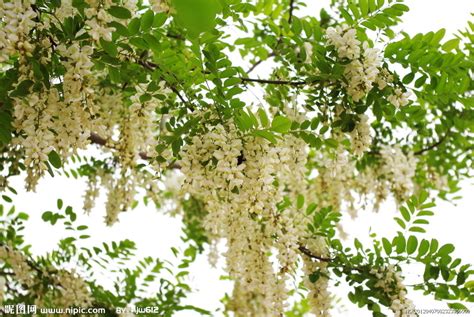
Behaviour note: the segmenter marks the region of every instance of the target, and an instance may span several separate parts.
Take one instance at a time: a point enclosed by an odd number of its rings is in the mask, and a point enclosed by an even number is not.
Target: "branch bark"
[[[95,144],[108,147],[107,146],[108,142],[105,138],[103,138],[96,133],[92,132],[90,136],[88,137],[92,144]],[[143,152],[139,152],[140,159],[147,160],[151,159],[147,154]]]
[[[319,261],[326,262],[330,262],[334,259],[321,257],[313,254],[312,253],[312,252],[304,246],[300,245],[298,249],[301,252],[305,255],[310,258],[315,259]]]
[[[239,77],[239,79],[243,82],[253,82],[265,84],[283,85],[298,86],[307,85],[315,83],[317,81],[312,82],[302,81],[280,80],[276,80],[262,79],[255,78]]]
[[[448,130],[438,141],[418,151],[414,152],[414,155],[420,155],[426,152],[434,149],[441,145],[447,139],[450,134],[450,130]]]

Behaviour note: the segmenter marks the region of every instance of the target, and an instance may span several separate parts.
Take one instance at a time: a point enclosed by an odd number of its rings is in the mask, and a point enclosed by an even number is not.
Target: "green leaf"
[[[405,238],[401,235],[399,235],[395,238],[396,240],[396,252],[399,254],[404,252],[406,247],[406,242]]]
[[[200,34],[207,31],[211,31],[215,26],[217,21],[216,17],[221,9],[220,3],[216,0],[172,0],[172,5],[176,12],[175,20],[180,25],[186,29],[191,37],[195,38]]]
[[[448,303],[448,307],[455,310],[463,310],[468,311],[468,308],[464,305],[460,303]]]
[[[435,252],[437,249],[439,244],[437,240],[436,239],[432,239],[431,241],[430,248],[430,252],[431,254]]]
[[[62,199],[58,199],[57,202],[57,207],[58,209],[62,209],[63,205],[63,203]]]
[[[304,196],[300,194],[299,196],[298,194],[297,201],[297,208],[300,209],[304,206],[305,198]]]
[[[416,237],[415,236],[411,236],[408,238],[407,247],[407,253],[410,254],[414,253],[416,250],[418,246],[418,241]]]
[[[11,94],[12,97],[21,97],[26,95],[30,92],[29,91],[33,84],[33,81],[29,80],[23,80],[16,88]]]
[[[362,16],[367,16],[368,12],[369,12],[368,1],[366,0],[359,0],[359,7],[361,11]]]
[[[342,8],[340,8],[340,11],[341,15],[348,24],[353,24],[354,22],[354,21],[352,17],[349,13],[349,12]]]
[[[389,255],[392,251],[392,245],[388,239],[386,238],[382,238],[382,244],[386,254]]]
[[[168,15],[166,13],[163,12],[155,14],[154,18],[153,27],[157,28],[162,26],[166,21],[168,17]]]
[[[42,220],[46,222],[50,220],[52,218],[53,214],[51,211],[47,211],[43,213],[42,216]]]
[[[268,131],[264,130],[257,130],[252,133],[256,136],[262,137],[266,139],[272,143],[272,144],[276,144],[277,142],[277,140],[274,134]]]
[[[311,283],[316,283],[320,277],[320,272],[315,272],[309,275],[309,279]]]
[[[128,30],[130,34],[130,35],[134,35],[138,33],[140,29],[140,25],[141,23],[140,19],[136,17],[131,20],[128,25]]]
[[[411,232],[426,233],[426,230],[420,227],[412,227],[408,230]]]
[[[142,15],[140,23],[141,29],[144,31],[148,31],[146,30],[150,29],[153,24],[154,18],[154,14],[152,10],[148,10]]]
[[[432,45],[436,45],[442,40],[446,33],[446,29],[442,28],[436,32],[431,40],[430,44]]]
[[[426,254],[429,248],[429,241],[428,241],[425,239],[423,239],[420,244],[418,252],[418,257],[420,257]]]
[[[437,255],[441,257],[447,256],[455,250],[455,248],[453,244],[447,244],[443,246],[438,250],[438,251]]]
[[[442,45],[442,49],[447,52],[448,52],[458,47],[460,40],[456,38],[448,41]]]
[[[121,19],[128,19],[132,17],[132,16],[131,12],[127,9],[123,7],[119,6],[112,6],[108,11],[111,16]]]
[[[57,152],[53,150],[51,150],[48,155],[48,159],[52,166],[58,169],[61,168],[62,164],[61,159]]]
[[[263,127],[267,127],[269,123],[269,120],[265,110],[261,108],[259,108],[257,112],[260,119],[260,122]]]
[[[117,48],[114,42],[109,42],[101,38],[100,41],[100,43],[102,47],[107,53],[113,57],[115,57],[117,54]]]
[[[281,116],[275,116],[271,124],[271,130],[280,133],[284,133],[288,132],[291,127],[291,122],[288,118]]]
[[[405,221],[409,222],[411,217],[410,214],[406,208],[402,206],[401,208],[400,206],[400,211],[402,215],[405,220]]]
[[[394,219],[402,229],[406,229],[406,225],[404,221],[400,218],[396,217],[394,217]]]

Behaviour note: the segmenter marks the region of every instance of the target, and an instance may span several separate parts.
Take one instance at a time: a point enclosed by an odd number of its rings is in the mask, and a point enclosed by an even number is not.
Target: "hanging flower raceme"
[[[37,93],[32,93],[24,98],[16,98],[14,104],[14,120],[13,125],[18,133],[18,137],[13,140],[13,144],[21,145],[25,152],[25,158],[24,163],[27,175],[26,180],[26,188],[29,190],[34,190],[39,180],[44,174],[47,169],[48,154],[53,150],[56,138],[53,132],[55,127],[55,121],[53,115],[58,99],[56,90],[52,89],[49,95],[45,94],[41,96]]]
[[[373,87],[374,82],[377,80],[377,76],[382,62],[382,58],[378,49],[369,47],[368,43],[364,42],[361,47],[360,42],[357,38],[356,30],[348,27],[346,24],[335,28],[331,27],[326,30],[326,34],[329,44],[334,45],[340,59],[346,59],[350,62],[344,67],[344,76],[347,82],[346,87],[347,92],[352,98],[356,102],[364,98]]]
[[[311,312],[318,317],[331,317],[329,311],[331,307],[331,295],[328,289],[328,268],[327,270],[328,263],[324,261],[315,260],[305,256],[303,259],[303,271],[305,275],[304,282],[305,285],[309,291],[308,300],[311,307]],[[328,254],[326,242],[320,237],[316,239],[307,239],[306,248],[310,251],[312,255],[322,258],[328,258]]]
[[[370,134],[370,126],[368,122],[369,119],[367,115],[361,115],[354,129],[350,133],[352,149],[354,154],[359,157],[363,155],[370,147],[372,142],[372,138]]]
[[[56,307],[67,308],[72,306],[87,307],[91,306],[92,300],[91,295],[86,282],[77,274],[74,271],[58,270],[52,267],[48,270],[40,269],[20,251],[5,245],[0,245],[0,264],[6,264],[8,269],[11,270],[15,281],[23,288],[28,291],[33,293],[36,305],[41,307],[52,304]],[[0,303],[2,289],[0,284]],[[45,279],[48,279],[47,284]]]
[[[380,174],[388,181],[391,190],[398,202],[406,200],[413,192],[414,186],[413,178],[415,175],[417,160],[412,153],[405,154],[399,146],[395,145],[396,146],[383,146],[380,152],[382,159]]]
[[[390,308],[394,313],[394,317],[414,317],[418,315],[415,312],[415,307],[412,301],[406,297],[407,293],[405,285],[403,283],[403,279],[400,272],[396,270],[395,266],[389,265],[385,268],[371,269],[370,273],[376,277],[377,281],[375,287],[382,290],[385,295],[390,299]]]
[[[94,49],[90,46],[80,46],[76,43],[70,46],[60,45],[57,49],[66,60],[63,64],[66,70],[63,80],[64,99],[62,103],[58,102],[56,111],[59,115],[56,124],[56,130],[58,138],[57,147],[59,153],[65,158],[72,153],[81,148],[85,148],[89,143],[89,137],[92,129],[95,129],[95,123],[92,119],[98,110],[98,106],[96,106],[93,99],[94,93],[92,82],[93,79],[92,72],[93,63],[90,59]]]
[[[34,1],[26,0],[16,0],[8,2],[2,0],[0,3],[0,63],[7,61],[11,56],[17,53],[21,55],[30,55],[33,50],[34,45],[28,41],[28,33],[32,30],[35,25],[34,19],[37,15],[32,8]]]
[[[238,316],[275,316],[282,313],[287,296],[286,283],[288,276],[287,272],[292,271],[295,265],[298,239],[303,234],[299,230],[303,227],[301,217],[294,217],[295,211],[278,211],[277,204],[286,195],[292,195],[287,188],[300,188],[304,182],[306,156],[304,143],[290,136],[274,145],[264,139],[251,136],[242,136],[233,124],[221,125],[207,127],[207,131],[192,138],[191,142],[183,147],[179,164],[185,177],[182,190],[204,201],[208,214],[203,222],[211,239],[225,238],[227,242],[227,270],[236,283],[231,306]],[[278,273],[268,255],[274,248],[278,251]]]
[[[62,269],[56,276],[56,284],[58,285],[60,295],[56,299],[55,305],[62,307],[69,307],[73,306],[80,307],[88,307],[92,303],[92,299],[89,291],[87,285],[84,280],[80,277],[73,271],[69,272]]]
[[[411,94],[408,92],[403,92],[401,88],[396,88],[393,94],[388,97],[388,101],[392,104],[397,108],[399,108],[405,106],[409,103],[409,98]]]

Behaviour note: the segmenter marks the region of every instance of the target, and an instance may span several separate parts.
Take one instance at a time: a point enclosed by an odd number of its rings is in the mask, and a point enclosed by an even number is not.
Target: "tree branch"
[[[288,24],[291,25],[293,17],[293,12],[295,8],[295,0],[290,0],[289,8],[288,15],[289,13],[288,20]],[[282,41],[282,37],[281,34],[274,48],[271,53],[267,56],[267,58],[276,56],[276,51],[279,45],[280,45]],[[266,60],[262,59],[261,59],[257,61],[247,70],[247,74],[251,73],[254,69],[264,61]],[[281,24],[280,26],[280,30],[282,28]]]
[[[450,134],[450,130],[448,130],[438,141],[422,149],[415,152],[414,151],[414,155],[420,155],[426,152],[434,149],[439,146],[447,139]]]
[[[247,70],[247,74],[249,74],[251,72],[259,65],[264,61],[266,60],[262,59],[259,59],[259,60],[252,64],[250,68]],[[274,51],[270,53],[267,57],[267,59],[271,57],[274,57],[276,55]]]
[[[292,21],[295,1],[294,0],[290,0],[290,4],[289,13],[288,22],[291,26]]]
[[[300,245],[298,249],[301,252],[308,257],[314,259],[324,262],[330,262],[334,260],[330,258],[326,258],[322,257],[312,254],[310,250],[305,247],[301,245]]]
[[[282,85],[299,86],[304,85],[308,85],[317,82],[317,81],[310,82],[304,81],[299,81],[279,80],[259,79],[255,78],[239,77],[239,79],[243,82],[253,82],[267,84]]]
[[[187,101],[184,98],[180,93],[178,89],[172,84],[166,80],[162,77],[161,78],[172,91],[176,94],[183,104],[187,106],[187,108],[193,112],[195,110],[193,105],[192,105]],[[139,59],[138,63],[144,67],[149,70],[153,70],[160,67],[157,64]]]
[[[95,144],[103,146],[107,146],[108,142],[105,138],[103,138],[96,133],[92,132],[89,137],[89,141],[90,140],[92,144]],[[146,160],[150,160],[151,158],[144,152],[139,152],[139,155],[141,159]]]

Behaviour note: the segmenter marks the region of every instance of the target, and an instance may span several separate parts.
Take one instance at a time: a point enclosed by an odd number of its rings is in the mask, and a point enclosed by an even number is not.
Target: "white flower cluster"
[[[370,125],[367,120],[369,119],[367,115],[361,115],[354,129],[350,132],[352,150],[355,155],[359,157],[363,155],[370,147],[372,143],[372,137],[370,134]]]
[[[27,174],[26,184],[28,190],[34,190],[39,179],[47,169],[48,154],[54,149],[64,160],[79,149],[84,148],[89,144],[89,137],[91,129],[97,127],[92,117],[97,110],[92,101],[93,91],[90,87],[89,79],[91,75],[92,64],[90,57],[93,49],[89,46],[81,47],[76,43],[67,48],[63,45],[58,46],[58,50],[67,60],[63,62],[67,72],[63,77],[63,93],[61,98],[58,89],[52,88],[47,91],[31,92],[26,97],[14,99],[14,120],[13,125],[18,133],[18,137],[13,142],[22,146],[25,151],[25,163]],[[23,79],[28,78],[31,71],[26,64]]]
[[[300,188],[304,182],[305,146],[296,139],[288,138],[274,146],[263,138],[241,137],[235,127],[231,124],[206,127],[208,132],[193,137],[190,143],[183,147],[179,164],[185,177],[183,191],[203,201],[208,212],[204,225],[212,239],[226,238],[228,248],[226,254],[228,274],[236,281],[232,306],[237,316],[275,316],[282,313],[287,295],[285,282],[288,277],[286,273],[292,269],[296,260],[297,239],[302,235],[297,231],[300,226],[290,212],[279,213],[275,205],[284,197],[288,189]],[[278,251],[280,273],[276,274],[272,263],[267,255],[274,248]]]
[[[386,200],[391,193],[398,203],[403,202],[413,194],[415,184],[414,179],[417,161],[412,153],[405,154],[399,146],[384,145],[380,153],[380,163],[373,166],[367,166],[359,172],[355,165],[355,161],[349,159],[348,152],[340,148],[333,155],[325,154],[317,156],[317,160],[323,163],[317,169],[318,175],[312,180],[311,193],[320,207],[331,207],[338,212],[348,212],[353,218],[357,216],[357,209],[372,206],[374,211],[378,211],[381,203]]]
[[[5,296],[6,282],[6,281],[5,277],[1,276],[0,277],[0,304],[2,304],[4,300]]]
[[[394,93],[387,98],[389,102],[395,106],[397,108],[399,108],[405,106],[409,103],[410,92],[403,92],[401,88],[395,88]]]
[[[66,308],[73,306],[86,307],[91,304],[92,298],[88,289],[86,282],[73,271],[59,270],[52,268],[48,271],[33,267],[23,253],[8,246],[4,245],[0,245],[0,263],[6,262],[14,275],[13,281],[20,284],[24,288],[33,293],[36,305],[43,306],[45,300],[57,306]],[[43,278],[48,278],[52,282],[45,286]],[[0,304],[1,302],[1,293],[3,288],[0,284]]]
[[[15,0],[11,1],[0,1],[0,63],[7,61],[9,57],[17,53],[21,55],[30,55],[34,48],[33,44],[28,41],[28,34],[35,25],[33,19],[37,16],[31,6],[35,1],[25,0]]]
[[[399,202],[407,199],[413,192],[413,178],[415,175],[417,160],[412,153],[405,154],[399,146],[395,145],[396,146],[382,146],[380,153],[382,160],[382,164],[380,172],[389,182],[391,190],[395,197]]]
[[[331,315],[329,311],[331,308],[331,295],[328,289],[328,276],[329,272],[327,269],[327,263],[323,261],[319,261],[304,257],[303,260],[303,271],[305,275],[304,282],[305,286],[309,290],[308,299],[311,308],[311,312],[318,317],[330,317]],[[314,239],[308,240],[307,249],[314,255],[325,258],[328,258],[327,245],[321,237],[318,239]],[[317,276],[317,280],[313,282],[311,276],[315,275]]]
[[[94,92],[92,84],[92,70],[93,64],[91,60],[91,56],[93,52],[93,48],[89,46],[80,47],[77,42],[67,47],[63,45],[58,46],[57,49],[67,60],[63,62],[66,72],[63,77],[63,86],[64,98],[63,103],[56,103],[56,107],[55,112],[59,118],[55,124],[55,131],[60,137],[57,143],[57,148],[61,155],[66,158],[78,149],[86,147],[89,143],[89,138],[91,130],[96,128],[95,122],[91,118],[97,113],[98,109],[93,100]]]
[[[335,28],[331,27],[326,30],[326,36],[330,44],[335,46],[338,53],[338,57],[342,59],[348,59],[350,62],[345,66],[344,75],[347,81],[347,91],[354,101],[358,101],[365,97],[372,88],[378,77],[380,67],[382,62],[382,58],[378,49],[369,47],[368,43],[364,42],[361,47],[360,42],[357,38],[356,30],[349,28],[346,24]]]
[[[334,211],[341,212],[344,206],[344,202],[352,203],[353,199],[351,191],[352,186],[348,185],[353,183],[355,168],[354,161],[350,160],[346,152],[339,148],[334,157],[329,157],[327,154],[317,158],[324,163],[322,165],[318,170],[318,176],[313,180],[312,195],[316,198],[316,202],[321,207],[332,207]],[[353,211],[351,208],[349,211]]]
[[[143,178],[145,177],[149,178],[150,174],[146,172],[137,170],[137,162],[144,154],[148,157],[152,157],[156,155],[155,147],[157,143],[154,126],[157,120],[156,109],[159,105],[157,99],[153,98],[143,102],[139,99],[145,92],[139,91],[129,99],[133,102],[129,107],[124,109],[124,113],[119,123],[120,136],[113,146],[116,150],[115,154],[117,159],[120,163],[120,174],[117,179],[109,178],[110,183],[106,186],[109,190],[106,207],[106,223],[110,225],[117,221],[119,212],[126,210],[131,207],[136,193],[136,189],[139,184],[143,184],[153,199],[160,190],[155,184],[147,186],[152,182],[150,178],[146,183]],[[165,94],[169,92],[162,86],[161,92]]]
[[[350,28],[346,25],[341,25],[343,26],[329,27],[326,31],[326,35],[330,44],[335,46],[337,50],[339,58],[352,60],[359,59],[361,50],[360,51],[360,46],[361,42],[357,38],[356,30]]]
[[[80,307],[87,307],[92,303],[92,298],[88,289],[87,285],[84,280],[80,277],[73,271],[69,272],[62,269],[55,277],[56,281],[55,282],[58,287],[60,295],[56,297],[55,304],[60,307],[65,307],[65,308],[73,306]]]
[[[87,185],[87,188],[84,194],[83,209],[86,214],[89,214],[94,207],[95,205],[95,200],[99,197],[100,193],[100,188],[98,180],[98,175],[94,174],[88,177]]]
[[[11,268],[14,274],[16,281],[29,287],[32,287],[34,284],[34,273],[31,268],[26,259],[22,253],[10,247],[4,245],[0,245],[0,262],[6,262]]]
[[[376,78],[376,83],[379,89],[382,90],[389,84],[393,82],[393,75],[389,72],[387,68],[383,67],[385,68],[382,68],[378,75],[377,80]]]
[[[34,191],[39,179],[47,169],[48,154],[52,150],[56,138],[54,134],[54,111],[55,105],[58,101],[57,90],[51,89],[48,95],[44,94],[30,93],[27,98],[19,99],[15,99],[14,116],[14,120],[13,125],[19,134],[17,138],[13,140],[14,144],[20,144],[23,148],[25,152],[25,157],[24,164],[26,168],[27,175],[26,180],[26,188]]]
[[[103,168],[96,167],[88,177],[88,185],[84,197],[84,209],[87,214],[94,206],[94,201],[99,195],[99,190],[101,186],[107,190],[106,213],[106,223],[111,225],[117,221],[119,213],[128,209],[132,206],[139,188],[143,188],[147,194],[147,198],[158,204],[161,199],[162,192],[156,180],[156,172],[160,172],[160,167],[150,163],[148,167],[140,167],[139,160],[152,158],[157,155],[155,148],[157,144],[157,137],[160,132],[156,128],[159,118],[156,110],[160,105],[160,101],[156,98],[147,95],[145,99],[141,99],[146,93],[146,85],[138,85],[136,93],[128,98],[131,103],[128,107],[124,102],[123,97],[120,93],[113,92],[109,89],[98,89],[93,101],[97,114],[94,119],[95,125],[95,133],[105,140],[106,146],[114,156],[114,162],[119,163],[116,169],[107,171]],[[164,83],[160,83],[160,95],[169,95],[169,89],[165,88]]]
[[[110,0],[101,1],[95,0],[86,0],[90,7],[85,10],[86,17],[88,18],[85,24],[89,27],[87,31],[94,41],[98,42],[101,38],[107,41],[112,41],[112,33],[116,29],[107,25],[108,23],[112,22],[113,19],[106,10],[114,3]]]
[[[394,313],[394,317],[414,317],[418,315],[413,312],[415,308],[412,301],[406,297],[407,294],[405,285],[403,283],[403,279],[399,271],[397,271],[393,265],[389,265],[384,269],[371,269],[370,273],[375,276],[378,280],[374,287],[382,289],[389,298],[391,302],[390,308]]]
[[[151,7],[153,11],[158,12],[168,12],[170,9],[169,5],[167,0],[150,0],[149,2]]]

